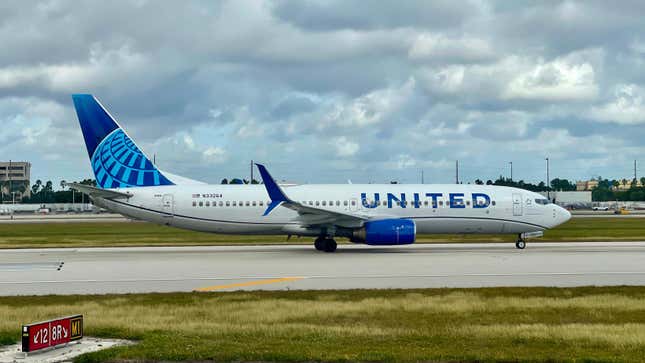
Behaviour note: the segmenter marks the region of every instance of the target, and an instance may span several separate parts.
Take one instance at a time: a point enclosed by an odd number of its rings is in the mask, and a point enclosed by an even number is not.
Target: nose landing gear
[[[521,234],[518,235],[518,239],[516,242],[516,248],[519,249],[523,249],[526,247],[526,243]]]
[[[316,250],[321,251],[323,251],[328,253],[335,252],[337,248],[337,244],[335,240],[333,238],[325,236],[326,237],[318,237],[315,241],[314,245],[315,245]]]

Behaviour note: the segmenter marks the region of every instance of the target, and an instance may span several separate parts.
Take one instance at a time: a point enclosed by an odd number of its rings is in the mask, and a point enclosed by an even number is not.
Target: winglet
[[[269,173],[267,169],[261,164],[256,163],[267,191],[271,200],[271,202],[268,207],[264,213],[264,216],[268,215],[272,210],[281,204],[285,202],[292,202],[285,194]]]

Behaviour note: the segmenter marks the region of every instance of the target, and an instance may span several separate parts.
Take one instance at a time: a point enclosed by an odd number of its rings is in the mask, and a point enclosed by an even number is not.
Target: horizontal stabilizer
[[[132,197],[132,194],[128,193],[124,193],[111,190],[97,188],[92,186],[76,183],[67,183],[66,185],[73,189],[83,193],[87,194],[91,197],[96,197],[108,199],[126,199]]]

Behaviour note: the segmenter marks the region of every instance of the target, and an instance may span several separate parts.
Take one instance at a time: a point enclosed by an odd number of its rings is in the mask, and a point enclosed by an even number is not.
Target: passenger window
[[[226,201],[226,205],[227,207],[230,206],[230,202],[228,201]]]
[[[315,203],[316,206],[319,206],[320,204],[319,200],[318,202],[317,200]]]
[[[466,205],[469,206],[470,206],[471,202],[470,201],[466,201]]]
[[[387,206],[387,201],[383,201],[382,204],[383,206]]]
[[[253,201],[252,203],[252,207],[253,205],[255,208],[256,204],[256,201]]]
[[[220,202],[218,203],[221,208],[223,206],[223,202],[222,201],[218,201]]]
[[[206,201],[205,204],[206,207],[210,207],[210,201]]]
[[[239,204],[240,207],[243,207],[244,205],[243,201],[240,201]]]
[[[263,201],[260,201],[259,204],[259,206],[263,206],[264,202],[263,204]]]
[[[344,206],[348,206],[348,201],[345,200],[343,203]]]
[[[333,201],[329,201],[329,206],[333,206]]]
[[[326,201],[322,201],[322,206],[326,206]]]
[[[424,201],[424,206],[428,206],[428,201],[426,201],[428,200]]]
[[[340,206],[340,201],[336,201],[336,206]]]
[[[232,204],[233,207],[237,206],[237,202],[235,201],[233,201]]]
[[[245,204],[247,207],[250,206],[250,202],[248,200]]]
[[[495,203],[497,202],[493,201],[491,202],[492,206],[495,206],[497,204]]]
[[[203,207],[203,203],[201,200],[199,203],[200,208],[201,207]]]
[[[193,207],[196,207],[197,206],[197,202],[195,201],[193,201],[192,204]]]
[[[355,206],[356,205],[356,201],[352,200],[351,203],[352,206]]]
[[[443,206],[443,201],[439,201],[439,206]]]

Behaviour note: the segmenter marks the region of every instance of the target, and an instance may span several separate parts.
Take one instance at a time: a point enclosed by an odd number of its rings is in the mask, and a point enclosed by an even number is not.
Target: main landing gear
[[[318,237],[315,241],[315,246],[316,250],[320,251],[329,252],[327,253],[335,252],[337,248],[337,244],[335,240],[333,238],[329,237]]]
[[[526,243],[524,239],[522,238],[522,234],[520,234],[518,235],[518,239],[516,242],[516,248],[519,249],[523,249],[526,247]]]

